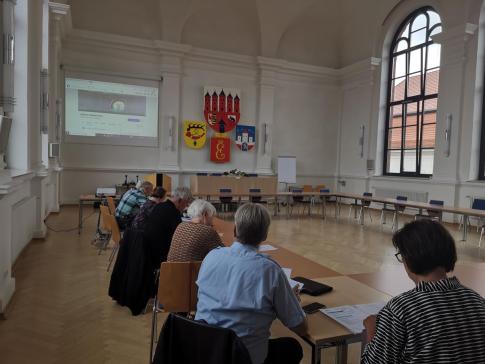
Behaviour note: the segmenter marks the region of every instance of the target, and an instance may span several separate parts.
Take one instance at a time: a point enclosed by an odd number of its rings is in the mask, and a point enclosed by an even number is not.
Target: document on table
[[[321,309],[320,311],[326,315],[333,319],[345,327],[350,331],[355,334],[363,332],[364,328],[363,323],[364,319],[371,315],[375,315],[385,306],[386,302],[381,302],[379,303],[364,304],[358,305],[353,305],[343,306],[331,308]]]
[[[277,248],[269,244],[264,244],[259,246],[259,252],[263,252],[277,250]]]
[[[294,289],[294,287],[298,285],[301,286],[298,288],[302,289],[303,288],[303,284],[300,282],[291,279],[291,275],[292,269],[290,268],[282,268],[282,269],[284,272],[292,289]]]

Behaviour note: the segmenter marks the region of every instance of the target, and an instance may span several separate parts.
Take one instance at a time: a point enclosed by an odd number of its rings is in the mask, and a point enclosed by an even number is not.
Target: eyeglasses
[[[398,251],[395,255],[395,256],[399,263],[403,263],[402,254],[399,252]]]

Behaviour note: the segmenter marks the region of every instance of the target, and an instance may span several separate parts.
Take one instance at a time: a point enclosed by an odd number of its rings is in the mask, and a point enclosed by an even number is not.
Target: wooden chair
[[[114,215],[108,215],[103,217],[110,226],[111,235],[111,239],[114,243],[108,262],[107,272],[109,272],[112,263],[119,249],[119,245],[121,240],[121,234],[118,223]]]
[[[158,278],[158,289],[154,301],[152,315],[150,353],[150,363],[152,362],[153,354],[153,349],[155,342],[155,336],[157,332],[157,314],[163,309],[164,312],[192,312],[196,310],[197,302],[197,287],[195,282],[197,278],[201,264],[200,260],[191,262],[163,262],[160,268]]]
[[[113,215],[115,215],[116,207],[113,197],[109,196],[106,199],[110,212]]]

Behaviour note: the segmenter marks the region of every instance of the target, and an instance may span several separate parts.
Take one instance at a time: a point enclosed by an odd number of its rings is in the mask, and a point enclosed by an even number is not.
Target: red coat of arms
[[[210,160],[216,163],[226,163],[230,161],[230,138],[220,137],[211,137]]]
[[[227,133],[234,129],[240,118],[240,103],[239,90],[235,89],[225,89],[218,87],[206,87],[204,90],[204,117],[209,126],[218,133]]]

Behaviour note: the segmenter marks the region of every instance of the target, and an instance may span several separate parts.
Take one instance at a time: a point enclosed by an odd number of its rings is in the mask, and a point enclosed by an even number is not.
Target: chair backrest
[[[250,197],[249,195],[250,202],[255,203],[259,203],[262,199],[262,198],[259,194],[261,193],[261,189],[259,188],[249,188]]]
[[[407,196],[403,196],[400,195],[396,196],[396,200],[401,201],[406,201],[408,200]],[[399,211],[404,211],[406,207],[401,205],[395,205],[395,209]]]
[[[323,189],[319,189],[319,192],[322,193],[330,193],[330,189],[326,188],[321,188]]]
[[[326,188],[326,185],[322,184],[318,185],[317,184],[314,188],[315,193],[316,192],[320,192],[319,191]]]
[[[232,195],[231,197],[232,189],[230,188],[220,188],[219,191],[220,195],[221,194],[220,198],[219,198],[221,202],[226,203],[228,203],[232,201]]]
[[[365,197],[372,197],[373,195],[373,193],[369,192],[364,192],[363,195]],[[365,206],[370,206],[371,202],[372,201],[362,201],[362,205]]]
[[[203,364],[209,363],[214,364],[225,364],[229,363],[240,364],[252,364],[249,352],[240,338],[230,329],[207,324],[201,321],[196,321],[179,315],[169,314],[160,333],[154,358],[152,364],[172,364],[180,363]]]
[[[100,228],[103,230],[110,232],[111,230],[111,226],[109,220],[109,216],[111,216],[110,210],[108,206],[102,205],[99,206],[100,210],[101,217],[100,220]]]
[[[314,190],[313,186],[311,185],[303,185],[303,192],[313,192]]]
[[[206,176],[209,174],[205,172],[199,172],[195,175],[200,176]]]
[[[197,303],[197,287],[195,283],[200,269],[201,261],[195,262],[162,262],[160,269],[160,274],[158,292],[158,301],[162,304],[165,311],[170,312],[186,312],[195,311]]]
[[[474,200],[473,198],[472,209],[482,210],[485,210],[485,199],[481,199],[475,198]]]
[[[426,210],[429,216],[439,218],[441,218],[441,216],[443,212],[440,210],[435,210],[431,208],[426,209]],[[444,206],[444,201],[440,200],[430,200],[429,203],[430,205],[443,206]]]
[[[224,174],[220,173],[211,173],[210,176],[221,176]]]
[[[103,215],[103,218],[109,226],[109,230],[111,233],[111,239],[116,243],[114,244],[119,244],[119,243],[121,239],[121,235],[118,223],[115,217],[115,216],[108,214],[110,215]]]
[[[116,210],[116,206],[113,197],[109,196],[106,198],[108,205],[109,209],[111,214],[114,215]]]

